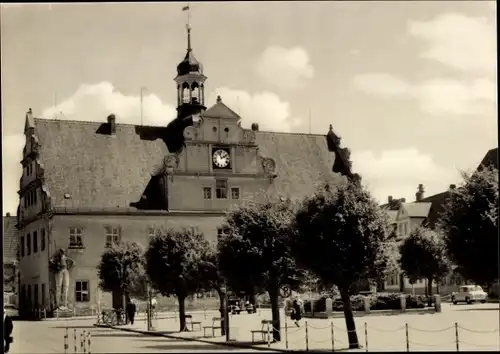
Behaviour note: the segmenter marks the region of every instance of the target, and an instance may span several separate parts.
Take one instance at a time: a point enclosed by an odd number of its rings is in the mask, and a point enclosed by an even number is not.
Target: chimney
[[[449,189],[451,191],[455,190],[456,189],[456,185],[454,184],[450,184]]]
[[[6,214],[7,217],[10,217],[11,215],[8,211]]]
[[[252,123],[251,128],[252,131],[259,131],[259,124],[257,123]]]
[[[390,205],[393,201],[393,196],[388,196],[388,202]]]
[[[107,118],[107,121],[110,126],[110,135],[115,135],[116,133],[116,118],[114,114],[110,114]]]
[[[416,199],[416,201],[419,202],[424,198],[424,194],[425,192],[423,184],[419,184],[418,186],[418,190],[416,194],[415,193]]]

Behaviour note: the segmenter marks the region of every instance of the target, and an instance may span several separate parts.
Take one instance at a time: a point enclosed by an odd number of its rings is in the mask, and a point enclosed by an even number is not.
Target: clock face
[[[228,152],[224,150],[220,149],[217,149],[213,154],[213,162],[216,167],[221,168],[225,168],[229,166],[230,161],[230,157]]]

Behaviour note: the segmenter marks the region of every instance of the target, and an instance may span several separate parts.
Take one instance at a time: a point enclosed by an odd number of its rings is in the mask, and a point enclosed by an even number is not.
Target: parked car
[[[4,304],[4,308],[5,314],[13,319],[14,319],[18,318],[19,314],[19,312],[17,308],[14,304]]]
[[[453,292],[451,298],[453,304],[457,304],[459,302],[465,302],[468,304],[478,301],[482,303],[486,303],[487,294],[482,288],[481,286],[475,285],[467,285],[459,287],[458,292]]]

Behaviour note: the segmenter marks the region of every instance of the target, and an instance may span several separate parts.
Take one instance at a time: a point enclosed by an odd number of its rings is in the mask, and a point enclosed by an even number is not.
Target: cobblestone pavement
[[[428,314],[371,315],[355,318],[358,337],[364,352],[368,346],[368,351],[407,351],[406,323],[408,327],[408,342],[410,351],[429,351],[444,350],[457,351],[457,344],[455,323],[458,323],[459,351],[483,351],[500,350],[499,313],[498,304],[455,305],[443,304],[442,313]],[[333,327],[334,350],[346,349],[348,345],[344,318],[326,319],[303,319],[298,329],[282,312],[282,342],[271,344],[269,348],[300,350],[332,350],[332,327]],[[251,330],[261,329],[260,320],[271,318],[270,310],[261,310],[259,314],[250,314],[233,315],[230,320],[231,337],[238,342],[252,343]],[[179,334],[179,323],[177,318],[154,320],[156,331],[192,338],[203,338],[202,330]],[[193,313],[193,321],[202,322],[201,326],[210,326],[212,322],[211,316],[218,316],[217,312],[211,313]],[[127,328],[146,331],[146,322],[142,320]],[[204,338],[214,343],[226,340],[217,332],[215,338]],[[259,347],[266,348],[269,344],[260,344]]]
[[[57,321],[39,321],[35,322],[19,321],[14,321],[14,343],[12,343],[10,353],[14,354],[43,353],[64,353],[64,340],[65,328],[68,328],[69,340],[67,353],[83,353],[80,344],[80,336],[83,331],[91,332],[91,353],[127,353],[192,352],[227,352],[228,350],[238,352],[251,352],[253,351],[219,345],[186,340],[161,337],[153,337],[140,334],[111,329],[94,327],[95,320],[59,320]],[[77,347],[75,352],[73,335],[76,329]],[[89,352],[87,344],[85,352]]]

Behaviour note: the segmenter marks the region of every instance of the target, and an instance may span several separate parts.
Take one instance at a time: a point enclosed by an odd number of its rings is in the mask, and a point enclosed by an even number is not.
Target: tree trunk
[[[344,286],[340,288],[341,297],[343,302],[343,307],[346,324],[347,331],[349,344],[349,349],[359,349],[360,347],[358,341],[353,313],[349,293],[349,286]]]
[[[179,308],[180,331],[180,332],[187,331],[188,331],[186,324],[185,303],[186,296],[184,295],[177,295],[178,302]]]
[[[428,296],[432,296],[433,292],[432,286],[432,282],[433,278],[431,277],[429,277],[428,280]]]
[[[225,302],[225,294],[220,288],[216,289],[216,290],[218,294],[220,302],[219,313],[220,311],[220,321],[221,331],[221,335],[224,336],[226,335],[226,330],[224,318],[225,318],[224,313],[226,305]]]
[[[127,324],[129,319],[128,318],[128,314],[126,310],[127,306],[127,296],[126,292],[122,290],[121,293],[122,306],[122,310],[124,314],[125,324]]]
[[[274,286],[269,289],[268,290],[270,298],[271,304],[272,316],[273,330],[272,328],[273,336],[273,340],[277,342],[281,340],[280,330],[281,326],[280,324],[279,301],[279,295],[277,287],[274,287]]]

